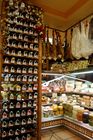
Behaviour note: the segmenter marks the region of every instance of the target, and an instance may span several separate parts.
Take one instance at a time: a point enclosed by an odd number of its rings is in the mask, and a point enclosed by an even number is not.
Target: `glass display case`
[[[93,132],[93,88],[92,77],[93,73],[92,69],[89,69],[89,70],[70,73],[66,74],[62,74],[47,72],[42,73],[42,129],[53,127],[61,125],[66,125],[64,126],[71,127],[72,125],[72,128],[80,129],[79,132],[82,128],[85,132],[86,127],[92,134]],[[76,128],[77,126],[78,124],[78,128]],[[85,135],[87,134],[82,134]]]

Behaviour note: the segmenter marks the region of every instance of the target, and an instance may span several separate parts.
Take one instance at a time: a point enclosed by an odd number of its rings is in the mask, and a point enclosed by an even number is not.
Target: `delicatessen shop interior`
[[[64,0],[47,1],[41,0],[35,0],[37,1],[29,0],[1,0],[0,5],[0,74],[0,140],[85,140],[93,140],[93,13],[93,1],[83,0],[69,0],[69,2]]]

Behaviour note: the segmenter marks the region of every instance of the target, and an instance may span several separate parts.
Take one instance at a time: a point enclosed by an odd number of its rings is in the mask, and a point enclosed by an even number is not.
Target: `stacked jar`
[[[79,105],[73,105],[73,113],[72,117],[75,119],[77,119],[77,113],[80,107]]]
[[[93,97],[91,97],[90,102],[90,107],[92,107],[93,109]]]
[[[83,107],[79,107],[77,111],[77,120],[79,121],[83,121],[83,117],[84,109]]]
[[[89,110],[84,110],[83,115],[83,123],[88,123],[89,119]]]
[[[90,112],[89,113],[89,125],[93,126],[93,111],[92,111]]]

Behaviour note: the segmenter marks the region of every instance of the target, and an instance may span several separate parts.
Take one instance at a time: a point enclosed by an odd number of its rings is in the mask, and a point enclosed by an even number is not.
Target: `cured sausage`
[[[67,50],[66,55],[67,53],[66,58],[67,59],[69,59],[73,60],[73,57],[71,51],[71,46],[72,34],[72,30],[70,29],[68,30],[67,31],[67,45],[66,52]]]
[[[61,36],[59,32],[56,31],[57,41],[57,47],[56,45],[57,53],[57,57],[63,60],[64,60],[64,50],[62,46]]]
[[[80,36],[81,38],[79,26],[75,26],[77,27],[73,28],[72,38],[71,45],[71,52],[74,58],[79,59],[81,58],[81,50],[80,46],[81,48],[80,43]]]
[[[53,39],[53,47],[52,45],[53,49],[52,47],[53,53],[54,58],[53,56],[53,58],[56,62],[57,56],[57,52],[55,42],[55,31],[53,29],[52,33]]]

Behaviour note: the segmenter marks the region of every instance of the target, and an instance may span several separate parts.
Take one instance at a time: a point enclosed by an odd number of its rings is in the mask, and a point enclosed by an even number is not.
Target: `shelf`
[[[38,60],[38,58],[36,57],[30,57],[21,55],[21,56],[14,54],[16,55],[10,54],[6,54],[3,56],[10,57],[14,57],[21,58],[25,58],[29,59]]]
[[[8,63],[5,63],[4,61],[3,65],[9,65],[10,67],[10,65],[14,66],[18,66],[29,67],[38,67],[38,65],[35,65],[23,64],[11,63],[12,62]]]
[[[24,81],[20,80],[22,81],[18,81],[14,80],[16,81],[11,81],[9,82],[14,82],[15,84],[15,82],[19,84],[19,83],[22,84],[29,84],[27,85],[31,84],[32,85],[37,84],[36,80],[35,83],[33,80],[32,82],[28,81]]]
[[[19,16],[16,18],[22,21],[28,21],[34,24],[35,26],[36,21],[33,19],[30,18],[32,17],[28,18]],[[13,21],[8,21],[7,19],[7,23],[11,24],[15,25],[14,24],[16,25],[20,22],[16,22],[12,20]],[[10,17],[15,18],[15,15],[9,15]],[[22,26],[22,25],[21,24],[21,26]],[[24,26],[24,25],[23,24],[23,26]],[[26,27],[27,27],[27,26],[26,25]]]
[[[43,92],[41,93],[47,95],[51,94],[52,96],[52,92]]]
[[[33,49],[35,48],[31,49],[33,48],[28,48],[15,46],[10,45],[9,47],[9,45],[6,47],[13,49],[13,48],[16,49],[24,50],[31,51],[35,52],[33,51],[38,52],[38,49]],[[38,44],[37,43],[37,45],[38,45]]]
[[[11,74],[20,75],[29,75],[27,76],[31,75],[29,76],[34,75],[38,75],[38,73],[24,73],[12,72],[6,72],[2,71],[2,73],[6,74],[10,74],[13,75]],[[11,82],[13,82],[12,80]],[[5,80],[5,82],[6,82],[6,81]],[[18,81],[17,80],[17,82],[18,82]]]
[[[84,123],[81,121],[79,121],[70,117],[66,116],[64,116],[64,120],[66,120],[71,121],[71,122],[76,124],[77,125],[81,126],[89,130],[93,131],[93,126],[88,125],[90,124]]]
[[[43,71],[42,74],[45,75],[45,74],[48,75],[62,75],[60,76],[67,74],[65,75],[76,74],[78,73],[76,72],[81,72],[83,75],[83,72],[88,73],[86,72],[90,72],[89,71],[93,73],[93,67],[90,67],[86,68],[76,70],[70,71],[69,71],[65,73],[60,72],[62,73],[51,71]],[[92,64],[92,66],[93,66],[93,65]],[[71,76],[72,76],[73,75],[71,75]]]
[[[54,102],[43,104],[41,105],[44,106],[50,106],[54,104],[59,104],[63,102],[56,101],[56,103],[54,100]]]
[[[33,126],[33,123],[28,123],[30,124],[25,123],[27,124],[21,124],[21,123],[18,125],[8,126],[10,125],[3,127],[5,126],[2,126],[3,130],[5,128],[13,128],[14,127],[15,128],[19,126],[19,125],[22,126],[28,126],[32,124]]]
[[[60,94],[65,94],[63,93],[67,94],[71,94],[82,95],[83,96],[84,95],[89,96],[93,96],[93,93],[86,93],[80,92],[76,92],[70,91],[72,92],[63,91],[65,92],[54,92]],[[41,94],[47,94],[45,95],[52,94],[52,92],[50,92],[44,93],[44,92]]]
[[[2,138],[2,140],[7,139],[8,140],[9,138],[13,138],[14,139],[15,137],[17,137],[17,136],[20,137],[20,136],[23,136],[24,134],[30,133],[31,134],[31,137],[33,135],[33,131],[35,128],[30,128],[30,129],[25,131],[24,133],[21,133],[21,130],[19,129],[20,130],[20,133],[17,134],[15,134],[15,131],[13,135],[8,135],[4,137],[1,137]],[[31,129],[31,130],[30,130]],[[2,130],[1,130],[2,131]]]
[[[46,104],[42,104],[42,106],[50,106],[54,103],[48,103]]]
[[[25,31],[20,31],[16,30],[16,31],[11,28],[12,29],[8,31],[11,32],[18,34],[26,35],[33,38],[38,37],[38,35],[35,35],[28,32],[29,33],[23,32]],[[14,39],[21,39],[17,37],[18,38],[11,38]],[[17,24],[17,26],[18,26],[18,25]],[[35,29],[34,28],[34,30],[35,30]]]
[[[43,130],[53,128],[58,127],[63,125],[61,124],[56,125],[47,127],[40,128],[42,129],[40,130]]]
[[[91,107],[80,105],[80,106],[85,108],[91,111],[93,111],[93,107]]]
[[[7,39],[12,40],[19,42],[24,42],[29,43],[33,44],[31,43],[36,44],[38,44],[38,42],[34,42],[32,38],[32,41],[21,39],[19,39],[15,38],[17,39],[10,37]]]
[[[18,16],[18,19],[25,21],[30,21],[31,23],[35,22],[33,23],[37,22],[33,19],[30,18],[32,18],[32,14],[31,17],[27,18],[28,17],[24,17]],[[35,14],[35,16],[36,16],[36,15]],[[37,17],[38,17],[38,16],[37,15]]]
[[[59,115],[59,116],[50,117],[46,118],[42,118],[42,122],[46,122],[56,120],[62,119],[63,117],[63,115]]]
[[[63,93],[70,94],[83,95],[89,96],[93,96],[93,93],[87,93],[79,92],[75,92],[71,91],[73,92],[69,92],[65,91],[67,92],[64,91]]]
[[[21,24],[19,22],[15,23],[12,23],[8,22],[11,24],[15,24],[15,27],[21,26],[22,27],[31,29],[35,30],[35,27],[33,26]]]
[[[34,93],[32,92],[39,90],[37,89],[29,90],[25,89],[27,90],[19,90],[21,91],[15,90],[8,90],[5,92],[11,91],[12,92],[16,92],[20,94],[23,93]],[[8,85],[9,84],[13,82],[8,81]],[[16,82],[13,84],[18,84]],[[36,99],[35,96],[34,99]],[[5,83],[5,82],[4,81],[4,83]],[[33,94],[33,96],[34,96],[34,95]],[[5,101],[6,101],[6,100],[5,99]],[[19,100],[18,99],[18,101],[19,101]]]
[[[42,122],[42,130],[45,129],[46,129],[58,126],[63,126],[68,128],[73,131],[74,131],[78,134],[82,135],[85,139],[88,138],[88,140],[92,140],[93,136],[93,126],[91,126],[88,124],[86,124],[84,123],[71,118],[72,117],[65,116],[63,117],[59,118],[61,119],[56,120],[52,120],[52,119],[48,121],[44,122]]]
[[[65,75],[62,73],[55,72],[49,71],[42,71],[42,75],[51,75],[49,76],[53,75],[54,77],[54,75],[59,76]]]

